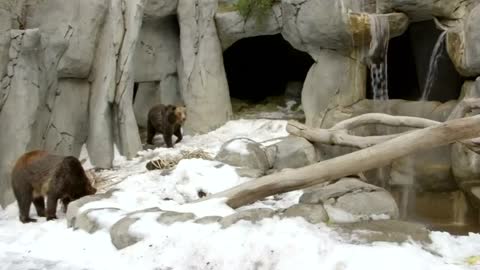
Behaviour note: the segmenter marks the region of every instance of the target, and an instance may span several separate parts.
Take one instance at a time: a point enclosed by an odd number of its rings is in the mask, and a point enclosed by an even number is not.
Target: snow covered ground
[[[155,222],[156,215],[146,215],[130,229],[146,237],[144,241],[118,251],[112,244],[107,230],[101,230],[92,234],[67,228],[63,213],[58,212],[59,220],[46,222],[42,217],[38,223],[22,224],[18,221],[18,210],[15,203],[0,211],[0,269],[116,269],[226,269],[230,270],[269,269],[330,269],[334,270],[355,269],[480,269],[480,262],[475,256],[480,256],[480,234],[471,234],[467,236],[455,236],[442,232],[431,232],[432,244],[428,246],[413,242],[401,244],[380,242],[369,244],[354,244],[338,234],[326,224],[312,225],[300,218],[270,218],[254,224],[242,220],[224,230],[217,224],[202,225],[191,222],[176,223],[167,226]],[[187,137],[173,149],[160,148],[140,152],[138,158],[128,161],[118,155],[113,170],[103,172],[103,176],[114,176],[116,181],[122,181],[114,187],[119,189],[110,200],[93,202],[84,207],[116,207],[126,211],[132,211],[156,206],[166,210],[193,211],[198,215],[227,215],[235,211],[220,202],[193,207],[185,203],[198,198],[199,189],[210,194],[249,180],[238,176],[234,168],[218,162],[198,159],[182,160],[170,174],[164,174],[160,171],[147,171],[145,165],[149,160],[176,155],[182,150],[194,150],[200,148],[214,156],[224,141],[237,137],[246,137],[267,144],[275,142],[274,138],[286,136],[285,121],[255,120],[235,120],[208,134]],[[265,200],[242,208],[267,207],[275,209],[284,208],[296,203],[302,192],[292,192],[279,197]],[[121,217],[113,215],[97,217],[110,224]]]

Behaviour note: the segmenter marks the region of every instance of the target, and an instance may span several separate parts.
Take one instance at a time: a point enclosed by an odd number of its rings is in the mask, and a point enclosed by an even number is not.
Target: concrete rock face
[[[363,182],[354,178],[343,178],[335,183],[327,186],[310,190],[305,192],[300,199],[300,203],[315,204],[322,203],[329,216],[329,220],[336,223],[346,223],[355,222],[361,220],[367,220],[380,218],[383,219],[394,219],[398,218],[399,212],[397,205],[394,199],[386,190]]]
[[[219,127],[231,118],[232,111],[225,72],[222,59],[222,50],[216,29],[214,17],[217,7],[217,0],[179,0],[177,11],[180,28],[180,49],[179,78],[181,93],[187,109],[188,117],[185,124],[185,133],[203,133]]]

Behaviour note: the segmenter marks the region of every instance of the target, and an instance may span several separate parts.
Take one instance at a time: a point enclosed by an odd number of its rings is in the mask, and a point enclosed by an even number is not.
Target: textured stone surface
[[[177,222],[183,222],[195,219],[195,215],[191,213],[168,212],[163,212],[157,219],[157,223],[158,222],[165,225],[170,225]]]
[[[313,145],[305,139],[300,137],[294,136],[290,136],[273,145],[269,146],[269,148],[276,148],[276,153],[275,158],[272,164],[274,169],[295,168],[303,167],[317,162],[319,161],[319,155],[317,151]]]
[[[84,1],[68,0],[52,0],[48,1],[39,1],[30,7],[29,14],[31,16],[27,21],[27,27],[32,28],[39,27],[48,37],[51,45],[66,42],[68,46],[59,63],[58,68],[58,75],[62,78],[87,78],[90,72],[94,57],[97,41],[101,27],[104,22],[106,12],[108,7],[107,0],[88,0]]]
[[[215,223],[219,222],[222,218],[221,216],[207,216],[195,220],[194,222],[198,224],[208,224]]]
[[[371,16],[354,12],[349,13],[346,9],[352,9],[356,5],[355,1],[348,1],[334,0],[330,1],[312,0],[301,1],[295,0],[282,0],[282,15],[283,23],[282,34],[295,48],[315,54],[322,49],[333,49],[343,51],[347,51],[353,47],[353,41],[358,42],[368,42],[370,35]],[[408,18],[404,15],[398,13],[383,15],[389,21],[390,37],[394,37],[403,33],[406,29],[408,25]],[[367,37],[362,40],[360,36]]]
[[[174,15],[176,12],[178,1],[179,0],[149,0],[146,4],[144,16],[148,18],[148,19],[157,18],[161,18],[170,15]]]
[[[149,82],[162,80],[168,75],[176,73],[177,67],[177,62],[179,55],[179,32],[177,20],[175,16],[170,16],[159,19],[154,19],[144,20],[142,24],[136,45],[134,61],[134,76],[135,82]]]
[[[480,52],[480,5],[476,5],[466,18],[458,26],[449,28],[447,34],[447,51],[455,66],[460,73],[465,76],[476,76],[480,75],[480,62],[479,58]]]
[[[321,223],[328,221],[329,218],[327,213],[323,206],[319,204],[296,204],[286,209],[282,216],[287,217],[303,217],[307,221],[313,224]]]
[[[260,144],[256,142],[246,138],[241,138],[237,139],[233,139],[224,143],[215,158],[215,160],[226,163],[233,166],[239,167],[243,167],[262,171],[266,171],[270,166],[265,152]]]
[[[146,0],[132,0],[125,3],[124,24],[126,28],[121,46],[120,53],[118,57],[118,62],[120,63],[117,67],[117,85],[114,100],[114,114],[115,120],[114,124],[116,128],[114,133],[117,137],[116,140],[120,153],[128,158],[133,158],[138,151],[142,149],[138,128],[133,109],[133,103],[134,67],[134,60],[135,50],[142,22],[144,7]]]
[[[145,128],[147,128],[147,118],[148,112],[153,106],[157,104],[162,103],[160,95],[160,91],[159,87],[160,83],[156,82],[148,82],[146,83],[139,83],[137,91],[134,102],[134,108],[135,116],[138,126]]]
[[[11,169],[17,158],[30,149],[41,146],[32,144],[34,140],[33,135],[37,127],[36,119],[43,100],[45,99],[46,91],[45,87],[41,86],[41,81],[43,77],[41,53],[37,48],[41,47],[40,32],[38,29],[25,30],[27,31],[15,30],[11,31],[12,44],[17,52],[17,58],[9,60],[11,71],[7,75],[9,78],[9,83],[6,88],[1,89],[0,118],[0,129],[2,132],[0,139],[0,149],[2,149],[0,156],[0,189],[1,187],[0,203],[4,206],[13,201],[13,196],[10,185],[10,175]]]
[[[127,216],[117,221],[110,229],[110,235],[112,243],[117,249],[122,249],[129,246],[134,244],[143,239],[140,236],[132,234],[129,230],[131,225],[139,220],[139,216],[145,213],[160,213],[162,211],[158,208],[154,207],[155,208],[150,208],[129,213]]]
[[[240,39],[250,37],[264,35],[271,35],[280,33],[282,26],[281,9],[280,4],[275,4],[264,16],[260,22],[255,17],[251,16],[247,17],[246,19],[236,11],[227,11],[225,12],[220,9],[215,16],[215,20],[221,45],[224,50]]]
[[[379,3],[380,9],[387,12],[393,10],[407,14],[412,21],[422,21],[430,19],[434,16],[441,18],[455,19],[462,18],[468,10],[469,1],[459,0],[436,0],[432,1],[416,0],[381,0]]]
[[[315,58],[316,63],[311,67],[307,75],[303,86],[302,95],[302,104],[305,114],[306,120],[306,124],[313,127],[321,127],[326,110],[334,107],[338,104],[345,106],[351,105],[364,97],[366,81],[366,70],[365,66],[348,57],[343,56],[331,50],[322,50]],[[342,77],[337,75],[342,73]]]
[[[241,211],[231,215],[224,217],[220,220],[220,224],[221,224],[223,228],[230,226],[241,220],[244,220],[249,221],[254,223],[259,221],[265,218],[269,218],[273,216],[274,215],[274,211],[268,208],[259,208],[257,209],[252,209]]]
[[[380,216],[385,215],[393,219],[397,218],[399,214],[399,210],[393,197],[388,192],[383,189],[363,182],[354,178],[343,178],[335,183],[324,187],[316,188],[306,191],[300,198],[299,202],[308,204],[322,203],[327,211],[329,217],[331,221],[341,223],[374,218],[373,216]]]
[[[124,33],[124,25],[122,13],[122,0],[111,0],[109,10],[106,16],[104,25],[99,38],[95,53],[95,57],[90,76],[91,88],[91,96],[89,104],[89,121],[87,145],[88,154],[93,165],[100,168],[111,168],[114,154],[113,113],[112,106],[114,99],[116,85],[117,57],[119,53]]]
[[[74,225],[73,226],[74,229],[80,229],[89,233],[93,233],[99,230],[104,229],[103,224],[98,221],[97,219],[92,217],[92,215],[103,216],[108,219],[112,223],[116,222],[112,215],[116,215],[118,219],[123,215],[123,211],[117,208],[92,208],[85,211],[76,216]]]
[[[185,124],[185,131],[187,134],[208,132],[222,125],[232,117],[232,111],[225,72],[222,59],[222,49],[217,34],[214,17],[217,6],[217,0],[179,0],[177,9],[180,27],[180,47],[181,57],[178,70],[181,93],[187,108],[187,113],[188,117]]]
[[[117,189],[112,189],[105,193],[99,193],[92,195],[83,197],[68,204],[66,215],[67,225],[68,227],[72,227],[76,226],[76,220],[77,216],[81,215],[80,208],[89,203],[106,199],[110,198],[112,195],[116,190]]]
[[[341,234],[343,231],[347,240],[352,240],[352,233],[357,241],[370,243],[379,241],[386,242],[402,243],[411,240],[427,244],[431,243],[431,240],[429,236],[430,232],[424,225],[416,223],[394,220],[382,220],[380,221],[366,221],[355,223],[336,225],[333,227],[340,229]]]
[[[47,129],[44,149],[53,153],[64,155],[70,155],[79,156],[81,149],[87,138],[88,134],[88,103],[90,95],[90,85],[87,81],[75,79],[62,79],[58,84],[60,95],[56,98],[51,120]]]

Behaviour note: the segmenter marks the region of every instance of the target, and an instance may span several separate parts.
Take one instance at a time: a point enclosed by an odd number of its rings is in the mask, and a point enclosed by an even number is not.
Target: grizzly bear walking
[[[30,206],[32,201],[36,209],[38,216],[42,217],[46,216],[47,220],[56,219],[57,201],[60,199],[64,205],[65,212],[69,202],[80,198],[87,195],[91,195],[96,193],[96,189],[91,184],[79,160],[72,156],[67,156],[53,155],[46,152],[37,150],[26,153],[18,159],[12,171],[11,176],[13,191],[19,207],[20,219],[21,223],[35,222],[36,220],[29,217]],[[45,196],[47,200],[47,208],[45,212]]]
[[[175,144],[181,141],[183,137],[181,132],[181,128],[184,123],[186,119],[186,108],[183,106],[166,105],[160,104],[154,106],[149,110],[147,120],[147,144],[153,144],[153,138],[157,132],[162,134],[165,142],[168,148],[173,148],[172,137],[174,134],[177,138]]]

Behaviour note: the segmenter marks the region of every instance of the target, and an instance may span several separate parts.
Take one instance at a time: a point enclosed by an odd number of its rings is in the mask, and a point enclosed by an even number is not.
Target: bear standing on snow
[[[181,141],[183,137],[181,132],[181,128],[184,123],[186,119],[186,108],[183,106],[166,105],[160,104],[154,106],[149,110],[147,120],[147,144],[153,144],[153,138],[157,132],[163,134],[163,138],[168,148],[173,148],[172,137],[174,134],[177,138],[175,144]]]
[[[66,211],[69,202],[80,198],[87,195],[91,195],[96,193],[96,189],[91,184],[79,160],[72,156],[68,156],[52,155],[45,151],[36,150],[23,154],[17,161],[12,171],[11,176],[13,191],[18,204],[20,215],[20,220],[22,223],[35,222],[36,220],[29,217],[29,212],[32,201],[36,209],[38,216],[42,217],[46,216],[47,220],[56,219],[57,200],[61,200]],[[45,196],[47,200],[47,208],[45,212]]]

